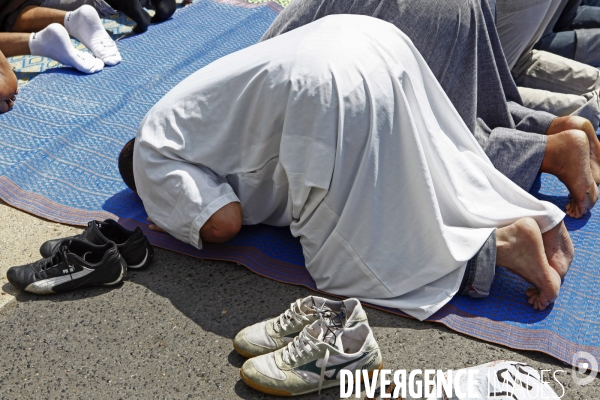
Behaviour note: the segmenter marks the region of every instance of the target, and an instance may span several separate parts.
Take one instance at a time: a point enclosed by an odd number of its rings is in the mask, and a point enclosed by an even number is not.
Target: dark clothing
[[[39,6],[44,0],[0,0],[0,32],[10,32],[17,18],[25,7],[30,6]]]
[[[600,66],[600,9],[598,0],[569,0],[555,22],[535,46],[534,49],[543,50],[590,65],[596,66]]]

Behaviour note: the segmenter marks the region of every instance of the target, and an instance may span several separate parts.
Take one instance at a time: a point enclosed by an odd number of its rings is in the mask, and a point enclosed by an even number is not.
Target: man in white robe
[[[481,268],[474,264],[485,247],[492,244],[487,263],[488,290],[496,263],[516,272],[538,288],[526,292],[535,308],[544,310],[558,295],[561,277],[567,272],[574,251],[563,223],[564,214],[552,204],[535,199],[495,169],[450,102],[410,39],[393,25],[374,18],[352,15],[330,16],[218,60],[185,79],[153,107],[142,122],[137,137],[124,148],[118,165],[126,183],[138,193],[155,227],[201,249],[203,241],[221,242],[232,238],[244,223],[289,226],[293,235],[300,238],[307,267],[320,290],[402,310],[421,320],[426,319],[460,291],[467,294]]]

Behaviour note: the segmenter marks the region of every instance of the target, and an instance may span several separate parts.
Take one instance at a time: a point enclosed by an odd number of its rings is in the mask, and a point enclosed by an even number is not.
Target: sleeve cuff
[[[228,193],[228,194],[218,197],[206,206],[194,220],[192,224],[189,236],[189,243],[198,249],[202,249],[202,242],[200,236],[200,230],[209,218],[217,211],[226,205],[233,202],[239,202],[239,200],[235,193]]]

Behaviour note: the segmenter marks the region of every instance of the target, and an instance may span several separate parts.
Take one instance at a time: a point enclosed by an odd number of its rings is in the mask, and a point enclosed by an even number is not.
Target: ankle
[[[578,157],[589,155],[589,142],[585,132],[578,130],[568,130],[547,137],[547,142],[544,157],[540,169],[541,172],[549,173],[554,175],[559,176],[565,168],[569,166],[569,161],[573,156]]]
[[[511,237],[515,235],[511,235],[512,225],[496,229],[496,265],[502,266],[506,267],[508,263],[512,249],[512,242]]]

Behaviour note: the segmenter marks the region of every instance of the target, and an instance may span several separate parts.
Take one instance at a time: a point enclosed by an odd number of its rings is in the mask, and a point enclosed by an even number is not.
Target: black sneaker
[[[127,230],[115,221],[110,218],[102,222],[98,221],[92,221],[88,223],[88,227],[81,234],[71,237],[46,241],[40,248],[40,254],[44,257],[50,257],[62,241],[74,239],[83,240],[96,245],[103,245],[111,241],[117,244],[120,253],[131,270],[140,270],[149,266],[153,259],[154,255],[153,247],[150,244],[140,228],[138,227],[133,231]]]
[[[51,257],[41,259],[33,263],[9,268],[7,272],[7,278],[12,285],[22,290],[38,294],[49,294],[63,292],[78,288],[100,285],[110,286],[120,283],[127,274],[127,265],[114,242],[109,242],[102,246],[97,246],[81,240],[73,239],[62,243]]]

